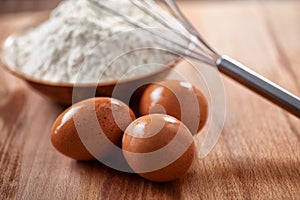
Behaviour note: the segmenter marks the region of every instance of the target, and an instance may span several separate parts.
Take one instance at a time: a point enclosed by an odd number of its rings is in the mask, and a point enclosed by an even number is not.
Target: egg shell
[[[189,128],[193,135],[200,131],[204,126],[207,120],[208,114],[208,105],[207,101],[205,97],[200,90],[193,86],[189,83],[184,81],[176,80],[168,80],[152,84],[147,88],[142,96],[140,103],[140,113],[144,115],[156,113],[167,114],[172,116],[180,120]]]
[[[194,159],[195,146],[193,138],[188,128],[176,118],[162,114],[152,114],[150,115],[142,116],[134,121],[127,127],[123,136],[122,145],[124,156],[130,167],[142,177],[149,180],[157,182],[166,182],[178,179],[180,177],[188,171]],[[150,153],[152,152],[156,153],[154,158],[149,159],[142,153]],[[164,160],[166,156],[172,159],[169,163],[165,164]],[[148,167],[155,169],[153,170],[142,171]],[[174,146],[166,147],[173,141]],[[139,156],[132,155],[129,153],[139,153]],[[177,137],[175,142],[175,136]]]
[[[88,134],[104,134],[115,145],[121,147],[123,133],[125,129],[135,118],[134,114],[128,106],[122,102],[116,99],[104,97],[97,97],[78,102],[67,109],[57,118],[52,127],[50,136],[52,144],[59,152],[67,156],[76,160],[95,160],[94,156],[85,147],[78,134],[79,129],[81,134],[87,135],[87,140],[97,140],[97,137],[94,138]],[[99,148],[100,153],[96,156],[108,156],[110,152],[107,144],[103,141],[93,141],[97,144],[95,148]],[[96,117],[96,120],[91,120]]]

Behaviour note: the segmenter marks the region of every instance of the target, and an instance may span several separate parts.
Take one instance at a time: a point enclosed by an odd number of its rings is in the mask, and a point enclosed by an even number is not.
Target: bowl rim
[[[182,59],[180,56],[175,56],[174,60],[167,64],[162,64],[166,66],[160,69],[156,70],[155,70],[149,73],[142,74],[126,78],[110,80],[101,82],[89,83],[84,83],[58,82],[54,82],[37,78],[31,76],[26,74],[20,70],[18,70],[16,66],[12,66],[8,63],[11,63],[5,53],[7,46],[8,40],[9,40],[16,37],[20,35],[21,34],[16,33],[12,33],[3,40],[0,45],[0,67],[11,74],[19,78],[28,82],[34,83],[47,86],[58,87],[93,87],[97,86],[98,87],[102,87],[125,83],[133,82],[137,80],[144,79],[164,72],[176,66]]]

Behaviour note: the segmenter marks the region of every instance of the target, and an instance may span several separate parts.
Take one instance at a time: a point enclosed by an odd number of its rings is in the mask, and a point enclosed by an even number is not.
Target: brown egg
[[[159,182],[165,182],[174,180],[180,177],[187,172],[193,162],[195,147],[192,135],[187,127],[177,119],[171,116],[162,114],[153,114],[149,115],[143,116],[134,121],[127,127],[123,136],[122,145],[124,156],[131,168],[142,177],[149,180]]]
[[[206,123],[208,114],[208,104],[206,99],[204,95],[196,88],[189,83],[184,81],[174,80],[167,80],[162,82],[156,83],[151,85],[147,88],[142,96],[140,103],[140,113],[143,115],[154,113],[168,114],[180,120],[189,128],[193,135],[200,131]]]
[[[99,97],[97,98],[93,98],[82,101],[75,104],[66,110],[57,118],[52,127],[51,134],[51,141],[54,147],[61,153],[76,160],[93,160],[95,159],[83,144],[82,140],[83,138],[92,150],[96,151],[97,156],[104,157],[109,155],[109,141],[110,140],[114,145],[121,147],[123,132],[126,128],[135,118],[134,114],[128,106],[119,100],[103,97]],[[109,140],[99,140],[99,134],[104,134]]]

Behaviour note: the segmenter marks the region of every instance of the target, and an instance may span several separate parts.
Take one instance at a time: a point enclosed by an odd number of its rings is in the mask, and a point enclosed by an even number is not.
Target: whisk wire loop
[[[169,24],[164,22],[159,15],[149,12],[149,16],[159,21],[162,27],[156,28],[151,27],[147,24],[137,20],[129,15],[116,10],[104,4],[103,2],[95,0],[88,0],[96,6],[96,8],[101,8],[106,11],[113,15],[118,16],[125,20],[125,21],[138,28],[141,28],[146,31],[150,33],[154,36],[158,38],[156,44],[175,54],[184,56],[215,66],[215,64],[211,60],[205,53],[201,53],[201,51],[204,52],[201,48],[199,53],[199,48],[195,48],[195,39],[190,34],[188,39],[188,36],[183,34],[183,30],[187,31],[183,27],[179,30],[172,28]],[[171,38],[165,34],[160,31],[165,30],[176,34],[179,37]],[[137,6],[140,3],[134,2],[134,4],[144,12],[145,10],[150,8],[142,7],[141,5]],[[170,24],[176,24],[175,21]],[[165,42],[158,42],[162,40]],[[187,32],[184,34],[188,34]],[[182,42],[178,42],[182,40]]]

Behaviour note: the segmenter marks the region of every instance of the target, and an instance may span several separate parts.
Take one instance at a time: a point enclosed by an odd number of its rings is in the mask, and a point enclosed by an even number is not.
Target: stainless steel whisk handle
[[[222,56],[217,59],[216,63],[218,68],[221,72],[235,80],[258,94],[262,96],[286,110],[291,113],[300,118],[300,98],[279,86],[248,68],[242,64],[227,56]]]

